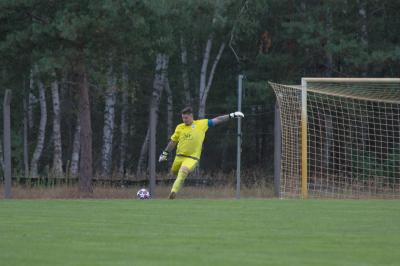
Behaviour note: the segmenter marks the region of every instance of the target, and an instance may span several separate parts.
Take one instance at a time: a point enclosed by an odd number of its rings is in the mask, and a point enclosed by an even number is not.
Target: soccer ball
[[[137,198],[140,199],[144,200],[145,199],[150,199],[150,195],[149,191],[143,188],[141,189],[137,192]]]

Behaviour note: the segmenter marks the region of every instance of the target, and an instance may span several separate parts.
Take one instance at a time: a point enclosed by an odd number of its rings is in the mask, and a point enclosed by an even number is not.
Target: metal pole
[[[278,103],[276,102],[275,106],[275,110],[274,131],[274,186],[275,196],[279,198],[281,197],[280,189],[280,185],[281,179],[280,181],[281,173],[281,142],[282,144],[281,135],[281,128],[280,111]]]
[[[308,199],[308,189],[307,185],[308,181],[308,157],[307,150],[308,146],[307,141],[307,129],[308,125],[307,116],[307,80],[303,78],[302,80],[301,107],[301,195],[303,199]]]
[[[4,134],[3,138],[4,144],[4,180],[5,184],[4,193],[6,199],[12,198],[11,187],[11,135],[10,110],[11,94],[11,90],[6,90],[4,98],[3,109],[3,130]]]
[[[240,178],[241,170],[241,147],[242,137],[241,122],[242,122],[240,117],[239,116],[237,123],[237,160],[236,181],[236,198],[240,200],[240,192],[241,176]],[[243,75],[239,75],[238,78],[238,106],[237,110],[240,111],[242,110],[242,85]]]

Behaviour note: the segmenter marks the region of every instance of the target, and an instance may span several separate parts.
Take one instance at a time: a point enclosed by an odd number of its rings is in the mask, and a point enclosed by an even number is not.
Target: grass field
[[[0,200],[0,264],[5,266],[16,265],[232,265],[400,265],[400,201],[365,200],[207,200],[158,200]]]

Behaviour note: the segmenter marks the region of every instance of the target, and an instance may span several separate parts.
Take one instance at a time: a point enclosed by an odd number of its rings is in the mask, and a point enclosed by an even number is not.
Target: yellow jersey
[[[179,124],[176,128],[175,131],[171,137],[171,140],[178,143],[176,153],[177,155],[181,155],[193,157],[199,159],[202,151],[202,146],[205,136],[205,134],[209,127],[209,119],[202,119],[200,120],[194,120],[191,125],[187,125],[183,123]]]

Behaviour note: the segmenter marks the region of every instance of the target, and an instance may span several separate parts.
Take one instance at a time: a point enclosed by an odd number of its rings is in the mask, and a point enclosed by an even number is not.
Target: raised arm
[[[226,115],[219,116],[212,119],[212,125],[218,125],[222,123],[226,122],[233,118],[240,118],[238,117],[244,118],[244,114],[241,112],[237,111]]]
[[[169,153],[177,146],[177,142],[175,142],[171,140],[170,140],[167,146],[162,153],[159,158],[159,162],[161,162],[166,161]]]

